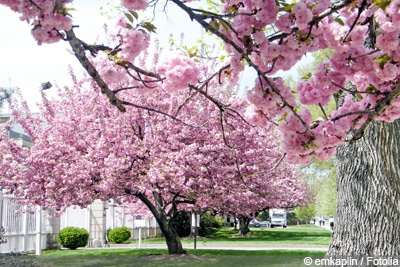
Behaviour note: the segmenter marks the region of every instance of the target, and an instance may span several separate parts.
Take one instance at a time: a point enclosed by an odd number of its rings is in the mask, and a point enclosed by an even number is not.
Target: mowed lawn
[[[330,245],[332,232],[328,230],[311,224],[309,225],[293,226],[289,226],[286,228],[269,228],[265,229],[255,228],[251,228],[251,232],[246,236],[237,235],[237,232],[231,228],[225,228],[215,233],[212,239],[213,242],[248,242],[250,239],[252,243],[273,244],[298,244],[321,245]]]
[[[259,267],[263,266],[276,267],[293,267],[304,266],[303,261],[305,257],[320,258],[324,257],[325,252],[319,251],[289,251],[285,250],[263,251],[212,250],[189,250],[188,255],[182,256],[173,256],[167,255],[167,250],[141,249],[103,249],[99,250],[87,250],[47,252],[39,258],[40,263],[45,267],[119,267],[137,266],[144,267],[156,266],[169,267],[175,266],[188,267],[210,267],[214,266],[223,267]]]
[[[251,232],[245,236],[238,235],[238,230],[233,230],[233,228],[223,228],[218,231],[210,238],[199,238],[197,242],[214,243],[239,244],[243,243],[260,244],[285,244],[329,245],[331,240],[331,231],[314,225],[308,224],[310,225],[293,226],[289,226],[286,228],[269,228],[265,229],[255,228],[250,228]],[[144,241],[150,244],[159,243],[165,243],[164,239],[160,238],[145,239]],[[193,243],[193,239],[182,238],[182,243]]]
[[[304,266],[303,261],[305,257],[310,257],[314,259],[320,259],[325,255],[325,251],[289,250],[272,250],[258,251],[189,249],[187,255],[183,256],[169,256],[166,249],[134,249],[130,248],[110,249],[87,249],[84,248],[76,250],[63,250],[43,251],[42,255],[38,258],[31,256],[28,257],[33,264],[22,265],[14,264],[6,265],[0,260],[1,266],[21,266],[66,267],[113,267],[136,266],[144,267],[151,266],[169,266],[210,267],[215,266],[222,267],[249,266],[253,267],[262,266],[282,267],[283,266]],[[219,230],[212,238],[200,239],[197,242],[202,242],[223,244],[270,244],[315,245],[328,245],[331,238],[331,231],[312,225],[299,226],[290,226],[285,229],[281,228],[265,229],[252,228],[251,234],[244,237],[237,235],[238,231],[231,228],[226,228]],[[146,239],[146,243],[165,243],[164,239]],[[193,239],[182,239],[183,243],[193,243]],[[10,257],[9,262],[17,262]]]

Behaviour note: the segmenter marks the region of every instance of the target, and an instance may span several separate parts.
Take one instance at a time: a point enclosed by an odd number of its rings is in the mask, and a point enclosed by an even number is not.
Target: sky
[[[78,75],[83,72],[83,68],[79,64],[77,60],[70,52],[68,43],[63,41],[52,44],[44,44],[39,47],[30,32],[32,26],[29,25],[25,22],[19,20],[19,15],[8,8],[4,6],[0,5],[0,37],[0,51],[2,51],[2,55],[0,67],[0,87],[19,87],[24,98],[32,109],[35,109],[35,103],[40,102],[40,87],[43,82],[49,81],[54,85],[64,86],[70,84],[70,79],[68,74],[69,66],[73,68],[74,72]],[[80,25],[75,30],[76,35],[87,43],[94,43],[99,37],[104,36],[104,23],[107,22],[107,15],[101,15],[100,6],[107,10],[107,3],[111,2],[118,3],[118,1],[100,0],[93,1],[75,0],[73,6],[76,10],[71,12],[73,17],[74,25]],[[174,27],[179,26],[179,21],[174,19],[174,9],[167,15],[159,16],[160,22],[158,24],[157,37],[163,36],[166,40]],[[50,95],[56,91],[50,89],[45,92]],[[108,20],[108,24],[113,23]]]
[[[38,45],[31,35],[30,31],[32,27],[25,22],[19,20],[19,14],[15,13],[6,7],[0,5],[0,50],[2,54],[0,68],[0,87],[18,87],[21,91],[23,96],[33,111],[37,110],[35,103],[40,102],[40,88],[42,83],[49,81],[54,85],[56,84],[62,87],[70,84],[70,78],[68,73],[70,65],[73,69],[75,74],[79,76],[83,71],[77,60],[69,51],[69,47],[68,43],[62,41],[57,43]],[[100,6],[105,10],[109,10],[107,3],[117,3],[120,1],[112,0],[97,0],[95,1],[75,0],[73,6],[76,10],[71,12],[74,24],[80,26],[74,29],[77,36],[88,43],[94,43],[100,36],[104,36],[104,23],[113,23],[107,20],[107,16],[101,15]],[[167,39],[172,32],[178,39],[181,32],[186,32],[185,37],[185,42],[191,39],[195,40],[199,35],[191,35],[189,34],[198,31],[198,25],[190,22],[186,14],[179,10],[175,9],[173,5],[168,5],[166,12],[161,12],[157,13],[157,19],[154,23],[157,27],[157,34],[153,34],[162,41]],[[56,90],[46,90],[46,94],[51,97],[55,95]],[[164,8],[164,6],[158,8]]]
[[[2,54],[0,68],[0,87],[18,87],[22,92],[24,99],[27,100],[30,106],[34,107],[36,102],[40,101],[40,93],[39,89],[42,83],[47,81],[62,86],[69,83],[69,77],[68,73],[69,65],[78,71],[84,71],[79,65],[77,60],[68,50],[68,42],[60,42],[53,44],[44,44],[39,47],[30,32],[32,26],[24,22],[19,20],[19,15],[8,8],[4,6],[0,5],[0,37],[0,50]],[[102,20],[99,9],[100,5],[107,2],[103,0],[91,1],[86,1],[80,0],[73,6],[78,10],[72,13],[75,21],[80,24],[77,34],[84,34],[86,40],[94,41],[96,37],[103,29],[102,24],[98,25]],[[52,90],[48,90],[50,94]]]

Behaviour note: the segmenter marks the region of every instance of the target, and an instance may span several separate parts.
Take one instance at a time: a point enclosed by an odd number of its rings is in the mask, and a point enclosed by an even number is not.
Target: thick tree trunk
[[[184,250],[178,234],[172,226],[168,224],[168,222],[166,218],[162,213],[160,217],[160,215],[156,216],[156,219],[165,238],[168,249],[169,254],[186,254],[186,250]]]
[[[163,234],[165,238],[168,249],[169,254],[186,254],[186,250],[184,250],[178,234],[175,230],[169,223],[165,212],[162,208],[162,199],[160,193],[153,192],[154,197],[156,206],[142,193],[136,193],[135,196],[139,198],[150,210],[154,216],[156,220],[159,225],[160,229]]]
[[[390,124],[382,122],[376,122],[370,125],[361,139],[353,143],[347,143],[338,148],[337,155],[337,210],[331,243],[328,251],[327,256],[395,256],[400,255],[400,229],[399,225],[400,217],[400,140],[399,136],[400,130],[400,120]]]
[[[241,235],[245,235],[250,232],[249,225],[250,219],[243,217],[239,217],[239,223],[240,233]]]

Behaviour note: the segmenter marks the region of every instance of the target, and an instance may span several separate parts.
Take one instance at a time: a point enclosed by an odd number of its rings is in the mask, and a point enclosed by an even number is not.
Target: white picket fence
[[[132,216],[126,214],[125,210],[126,208],[111,203],[106,205],[106,230],[113,229],[119,227],[126,226],[132,230],[131,239],[137,239],[139,234],[138,228],[136,224],[138,220]],[[90,207],[84,209],[78,208],[69,208],[61,217],[61,229],[70,226],[78,227],[83,228],[90,230],[90,218],[91,214]],[[154,218],[141,218],[140,221],[144,226],[140,232],[142,238],[148,238],[152,237],[161,236],[160,230]]]
[[[138,228],[135,225],[138,221],[130,215],[126,215],[123,207],[107,203],[102,210],[95,210],[93,205],[86,208],[68,208],[65,213],[58,218],[51,216],[50,211],[37,211],[33,213],[23,212],[27,208],[15,202],[15,196],[2,194],[0,189],[0,253],[36,251],[36,244],[40,239],[41,249],[54,248],[58,245],[56,238],[58,231],[66,227],[71,226],[87,229],[91,234],[89,246],[103,246],[107,230],[122,226],[126,226],[132,230],[132,239],[138,239],[139,232],[141,233],[141,238],[147,238],[161,235],[160,231],[154,219],[141,220],[142,229],[138,232]],[[101,219],[98,218],[104,218],[102,225],[97,224]],[[42,222],[39,227],[36,222]],[[40,231],[41,238],[37,239]],[[3,226],[4,233],[1,231]]]
[[[24,207],[14,202],[15,198],[10,195],[3,195],[0,191],[0,225],[4,230],[4,235],[2,232],[2,241],[0,245],[0,253],[11,252],[34,251],[36,247],[36,238],[37,234],[36,227],[36,214],[24,212]],[[46,233],[42,233],[42,243],[41,245],[42,249],[46,248]]]

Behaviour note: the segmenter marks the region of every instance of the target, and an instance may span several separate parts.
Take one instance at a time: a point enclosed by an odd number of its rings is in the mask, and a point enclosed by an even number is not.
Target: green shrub
[[[111,230],[108,231],[108,240],[113,243],[121,243],[128,240],[131,236],[131,232],[129,228],[125,227],[118,227],[120,228],[115,228]]]
[[[87,246],[89,237],[89,232],[86,230],[82,228],[72,227],[68,227],[63,229],[59,232],[57,239],[60,246],[74,250],[75,249],[79,247],[83,247]]]
[[[220,228],[224,225],[224,221],[221,219],[217,218],[209,213],[204,213],[206,214],[201,215],[200,222],[199,235],[205,237],[211,236],[213,234]]]

